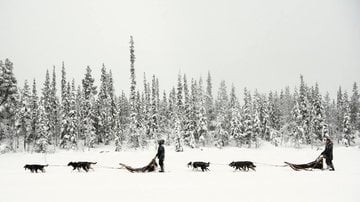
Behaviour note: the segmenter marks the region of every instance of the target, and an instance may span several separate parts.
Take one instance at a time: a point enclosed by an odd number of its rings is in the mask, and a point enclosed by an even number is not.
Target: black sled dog
[[[24,167],[25,170],[28,169],[32,172],[30,173],[34,173],[35,171],[37,174],[39,169],[41,172],[45,172],[44,166],[45,167],[49,166],[48,165],[32,164],[26,164]]]
[[[76,168],[79,172],[80,170],[81,169],[82,169],[87,172],[91,169],[93,170],[93,167],[92,169],[91,164],[95,164],[98,162],[70,162],[69,161],[68,166],[72,166],[74,171]]]
[[[210,162],[203,162],[197,161],[195,162],[190,162],[186,165],[189,167],[192,166],[193,168],[194,169],[201,168],[202,172],[207,171],[209,171]]]
[[[234,167],[236,172],[236,170],[250,171],[248,170],[251,169],[255,171],[256,171],[255,169],[256,167],[253,162],[249,161],[234,161],[229,164],[230,167]]]

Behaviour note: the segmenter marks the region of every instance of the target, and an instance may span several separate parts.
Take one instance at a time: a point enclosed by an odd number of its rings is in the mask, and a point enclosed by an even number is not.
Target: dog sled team
[[[311,162],[303,164],[297,164],[286,162],[284,162],[286,165],[297,171],[301,170],[324,169],[323,160],[324,158],[328,168],[331,172],[335,170],[334,166],[332,162],[333,158],[333,144],[330,138],[326,136],[325,141],[325,149],[318,158]],[[153,172],[157,170],[158,164],[156,161],[157,157],[159,164],[160,168],[159,172],[165,172],[164,168],[165,152],[164,144],[164,140],[159,140],[158,143],[159,144],[157,153],[155,157],[150,161],[148,165],[138,168],[134,168],[128,165],[122,163],[118,164],[123,168],[131,172]],[[229,166],[235,168],[235,170],[243,171],[247,171],[251,170],[255,171],[256,166],[255,166],[254,162],[248,161],[234,161],[229,164]],[[70,162],[66,165],[71,167],[75,170],[83,170],[87,172],[92,169],[91,165],[98,163],[96,162]],[[200,169],[204,172],[209,170],[210,162],[195,161],[197,162],[189,162],[186,166],[191,167],[195,170]],[[45,172],[45,167],[50,165],[27,164],[23,167],[33,173],[37,173],[38,171]]]

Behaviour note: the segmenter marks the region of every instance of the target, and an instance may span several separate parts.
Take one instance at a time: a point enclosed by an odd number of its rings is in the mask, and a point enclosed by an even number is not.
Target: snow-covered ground
[[[116,168],[120,162],[136,167],[140,167],[146,165],[156,153],[155,148],[147,150],[118,152],[113,152],[112,148],[105,148],[82,152],[72,152],[62,151],[52,154],[45,154],[13,153],[0,155],[0,202],[40,202],[44,201],[53,202],[75,202],[141,201],[262,201],[322,201],[326,202],[335,201],[360,201],[360,195],[358,191],[360,186],[360,149],[356,147],[334,147],[334,158],[335,172],[325,171],[294,171],[288,167],[277,167],[271,165],[283,165],[284,161],[299,163],[306,163],[312,161],[320,154],[321,150],[311,149],[278,148],[270,146],[264,146],[259,149],[229,148],[219,149],[215,148],[189,149],[181,153],[176,153],[172,147],[166,147],[166,156],[165,163],[167,173],[131,173],[123,169],[111,169],[112,167]],[[257,171],[237,172],[227,165],[234,160],[253,160],[257,166]],[[70,161],[97,161],[93,171],[87,173],[74,171],[70,167],[64,166]],[[211,161],[210,172],[194,171],[186,166],[189,161]],[[24,170],[23,165],[33,163],[50,164],[45,173],[32,173]]]

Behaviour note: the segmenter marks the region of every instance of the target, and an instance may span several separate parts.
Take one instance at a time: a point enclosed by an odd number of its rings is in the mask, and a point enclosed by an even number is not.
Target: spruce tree
[[[38,132],[39,113],[39,99],[37,93],[36,84],[36,80],[34,79],[33,81],[31,99],[30,103],[31,115],[31,121],[30,125],[31,125],[30,133],[26,140],[27,143],[30,144],[34,143],[36,139]],[[29,150],[29,146],[27,149]]]
[[[88,148],[93,148],[96,141],[96,130],[94,125],[95,123],[95,97],[97,93],[96,88],[97,88],[94,84],[95,79],[92,76],[91,72],[92,72],[91,68],[87,65],[85,76],[82,82],[84,103],[82,105],[82,111],[81,115],[82,119],[82,124],[81,124],[83,127],[81,131],[83,132],[85,140],[85,146],[90,147]]]
[[[343,95],[341,87],[339,85],[339,88],[337,92],[336,107],[336,115],[337,113],[336,121],[336,125],[337,133],[342,133],[343,131],[343,126],[344,110],[344,106]]]
[[[5,65],[0,59],[0,140],[7,136],[10,140],[10,146],[13,151],[13,147],[14,139],[14,134],[16,134],[15,127],[15,121],[17,110],[18,100],[18,96],[17,81],[13,73],[13,63],[9,60],[5,58]]]
[[[134,65],[135,61],[135,53],[133,37],[131,35],[130,38],[130,80],[131,78],[130,93],[129,101],[130,107],[130,122],[129,129],[130,139],[130,143],[132,147],[136,148],[140,147],[139,133],[138,130],[139,124],[137,120],[136,105],[136,86],[135,69]]]
[[[36,126],[36,130],[34,146],[34,150],[35,152],[44,153],[48,152],[49,140],[50,139],[49,132],[49,123],[48,115],[46,112],[44,104],[45,100],[43,99],[41,99],[39,104],[38,113],[38,120]]]
[[[208,122],[208,127],[210,131],[213,131],[215,129],[214,124],[216,116],[215,117],[214,108],[213,98],[212,89],[212,80],[210,72],[208,72],[208,74],[206,82],[207,83],[206,88],[206,102],[205,100],[206,115]]]
[[[323,127],[325,123],[324,120],[324,108],[322,103],[322,99],[320,94],[318,84],[316,83],[313,100],[312,115],[312,121],[314,136],[315,140],[320,141],[320,143],[323,138]]]
[[[251,95],[249,91],[245,88],[244,91],[244,103],[242,111],[243,111],[242,123],[243,129],[243,143],[248,145],[248,147],[251,147],[251,142],[253,134],[253,121],[251,103]]]
[[[42,124],[46,124],[47,125],[41,127],[44,133],[46,133],[47,143],[52,143],[52,142],[54,135],[54,131],[53,129],[55,128],[52,117],[53,112],[53,108],[52,87],[51,87],[49,71],[47,69],[44,85],[42,89],[42,94],[41,101],[43,109],[41,116],[44,119]]]
[[[17,114],[17,132],[18,136],[22,136],[23,138],[23,150],[26,151],[28,150],[29,138],[31,131],[31,97],[30,88],[28,84],[27,80],[25,80],[23,89],[21,91],[20,101],[19,106],[19,110]],[[19,146],[19,144],[16,145]]]
[[[62,63],[61,78],[61,102],[62,100],[62,103],[65,98],[67,90],[67,86],[66,75],[65,65],[63,61]]]
[[[61,128],[60,145],[59,143],[60,148],[69,149],[70,143],[70,136],[68,133],[69,129],[71,126],[69,122],[69,115],[71,108],[71,97],[70,99],[71,90],[70,85],[71,84],[67,83],[66,88],[63,89],[62,107],[61,120]]]
[[[216,121],[216,134],[215,138],[219,147],[221,147],[225,146],[229,144],[229,134],[227,130],[229,128],[228,125],[227,116],[228,112],[229,100],[227,92],[227,88],[225,82],[226,81],[221,81],[216,102],[216,112],[217,116]]]
[[[57,96],[56,81],[56,77],[55,68],[54,66],[53,71],[52,82],[50,86],[50,101],[51,109],[49,113],[50,121],[50,129],[52,136],[52,141],[56,146],[59,144],[59,140],[61,131],[60,110],[61,110],[59,106],[60,104],[59,100]]]
[[[104,64],[101,70],[100,87],[97,102],[97,115],[98,119],[97,124],[97,128],[98,142],[107,145],[110,143],[111,137],[111,126],[112,122],[111,109],[111,99],[109,93],[108,81],[109,77]]]
[[[356,81],[353,85],[352,94],[350,104],[350,122],[352,126],[352,128],[359,130],[360,130],[360,119],[359,121],[360,115],[360,99],[359,101],[360,96],[358,91],[358,87]]]

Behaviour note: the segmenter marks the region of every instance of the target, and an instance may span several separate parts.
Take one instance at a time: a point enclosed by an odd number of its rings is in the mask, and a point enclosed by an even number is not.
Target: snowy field
[[[165,173],[131,173],[123,169],[110,169],[118,167],[120,162],[136,167],[141,167],[147,164],[156,153],[155,148],[144,151],[113,152],[112,148],[105,148],[84,152],[74,152],[62,151],[52,154],[42,154],[14,153],[0,155],[0,202],[43,202],[73,202],[144,201],[265,201],[321,201],[328,202],[333,201],[356,202],[360,201],[360,195],[358,191],[360,186],[360,149],[356,147],[347,148],[338,146],[334,148],[334,158],[335,172],[325,171],[294,171],[288,167],[277,167],[271,165],[283,165],[284,161],[299,163],[306,163],[312,161],[320,154],[322,150],[310,149],[277,148],[270,146],[265,146],[260,149],[226,148],[220,150],[216,148],[189,149],[181,153],[176,153],[172,147],[166,147]],[[237,172],[227,165],[234,160],[252,160],[257,166],[257,171]],[[70,167],[64,166],[70,161],[97,161],[93,171],[87,172],[72,171]],[[190,161],[211,161],[210,172],[194,171],[185,165]],[[45,173],[32,173],[23,170],[23,165],[29,163],[50,164]]]

